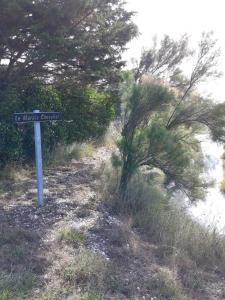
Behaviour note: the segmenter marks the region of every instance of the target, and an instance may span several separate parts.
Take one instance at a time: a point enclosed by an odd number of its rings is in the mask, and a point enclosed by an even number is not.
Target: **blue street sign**
[[[32,113],[14,113],[13,118],[14,122],[19,123],[34,122],[55,121],[60,120],[60,113],[56,112],[41,112],[36,110],[36,113],[35,111]]]
[[[41,138],[41,129],[40,122],[45,121],[55,121],[60,119],[60,113],[56,112],[41,112],[38,110],[34,110],[33,113],[17,113],[13,114],[14,122],[19,123],[34,122],[34,127],[35,149],[35,156],[36,166],[37,186],[38,206],[43,206],[43,181],[42,160]]]

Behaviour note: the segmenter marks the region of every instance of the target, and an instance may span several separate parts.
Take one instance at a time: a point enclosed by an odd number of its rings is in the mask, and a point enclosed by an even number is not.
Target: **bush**
[[[102,135],[106,130],[114,116],[114,112],[113,105],[110,100],[108,95],[103,92],[96,92],[93,88],[79,89],[75,87],[68,86],[70,87],[65,86],[60,88],[60,93],[63,105],[63,118],[68,121],[63,123],[66,143],[69,144],[75,141],[82,142],[88,139],[92,138],[96,138]]]
[[[0,169],[8,162],[24,163],[22,162],[33,160],[34,156],[34,144],[33,123],[29,123],[17,125],[12,123],[12,117],[14,112],[29,112],[38,109],[42,111],[61,111],[61,101],[59,96],[55,90],[50,86],[45,86],[38,81],[33,81],[25,84],[19,88],[11,87],[7,90],[0,93],[3,100],[2,108],[0,114]],[[63,135],[59,124],[48,123],[46,122],[42,124],[42,136],[43,150],[44,154],[52,150],[61,139]]]
[[[38,109],[42,111],[58,111],[62,113],[62,120],[58,122],[44,122],[41,124],[42,130],[42,142],[43,158],[48,160],[57,145],[66,145],[71,144],[76,141],[81,142],[85,141],[91,138],[96,138],[102,135],[107,128],[114,115],[113,106],[107,94],[102,92],[97,92],[93,89],[64,88],[57,90],[36,80],[26,83],[22,86],[18,87],[11,87],[4,91],[0,91],[0,96],[2,103],[0,115],[0,170],[8,163],[20,163],[29,162],[34,159],[34,144],[33,123],[29,123],[17,125],[12,123],[12,117],[14,112],[29,112]]]

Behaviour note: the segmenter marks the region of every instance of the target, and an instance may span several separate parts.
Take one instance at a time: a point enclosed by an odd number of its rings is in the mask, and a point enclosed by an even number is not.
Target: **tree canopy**
[[[123,0],[0,0],[0,101],[1,105],[0,118],[0,167],[11,161],[21,162],[30,159],[33,154],[33,147],[32,128],[28,125],[15,126],[12,122],[12,113],[17,112],[31,111],[35,109],[50,111],[61,111],[63,120],[58,127],[56,124],[43,124],[43,150],[50,153],[57,143],[71,143],[75,141],[81,141],[98,136],[104,132],[114,116],[114,103],[112,99],[118,89],[118,84],[120,80],[120,72],[123,65],[122,54],[128,41],[137,34],[137,27],[132,21],[133,13],[126,11]]]
[[[121,54],[124,49],[127,42],[136,34],[137,30],[131,19],[133,14],[132,12],[127,12],[123,6],[123,1],[119,0],[47,0],[43,1],[39,0],[0,0],[1,9],[0,16],[0,58],[1,62],[0,69],[0,88],[22,80],[28,77],[43,78],[49,82],[70,80],[74,83],[78,83],[83,86],[91,83],[101,86],[118,83],[118,72],[124,63],[121,60]]]

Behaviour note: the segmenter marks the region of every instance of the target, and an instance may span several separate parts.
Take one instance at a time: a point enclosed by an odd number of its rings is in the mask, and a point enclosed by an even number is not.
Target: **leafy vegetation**
[[[203,199],[209,183],[202,176],[204,164],[198,137],[199,133],[208,133],[214,141],[225,143],[225,103],[217,104],[198,93],[197,87],[203,81],[219,76],[217,61],[219,54],[211,33],[203,33],[197,53],[190,51],[186,35],[176,42],[166,35],[159,45],[155,42],[152,49],[145,50],[136,66],[132,70],[120,72],[123,66],[122,55],[127,43],[137,34],[137,29],[132,20],[133,12],[126,11],[124,0],[53,0],[49,1],[29,0],[1,0],[0,22],[0,168],[7,177],[0,187],[0,191],[5,203],[0,203],[4,226],[0,226],[0,300],[23,299],[53,300],[60,299],[132,299],[152,298],[185,300],[190,298],[209,299],[215,291],[210,291],[217,279],[225,274],[225,240],[215,229],[203,227],[191,218],[180,203],[185,198],[195,201]],[[85,157],[85,162],[76,162],[61,169],[57,166],[46,171],[47,194],[46,209],[37,209],[28,202],[33,199],[34,183],[32,179],[12,185],[12,178],[17,176],[14,165],[31,163],[33,159],[33,124],[12,124],[11,118],[13,113],[34,110],[62,112],[62,121],[42,124],[43,148],[46,166],[56,160],[62,165],[74,158],[78,160]],[[95,140],[103,136],[115,116],[116,106],[118,127],[122,127],[121,135],[116,134],[118,148],[112,156],[113,169],[104,173],[105,187],[103,193],[112,212],[122,214],[123,220],[113,217],[101,203],[97,193],[101,188],[98,171],[93,170],[98,162],[104,164],[99,156],[109,154],[101,150],[93,159]],[[182,64],[194,57],[193,68],[189,76],[182,71]],[[110,149],[115,149],[114,141],[104,139]],[[67,224],[82,225],[81,231]],[[218,288],[215,294],[221,296],[224,292]],[[225,191],[224,181],[221,185],[221,191]],[[31,172],[29,168],[26,175],[31,178]],[[11,177],[11,167],[14,173]]]
[[[207,186],[207,182],[201,176],[203,165],[201,150],[197,136],[203,130],[209,130],[213,139],[220,142],[224,142],[225,130],[225,104],[217,104],[209,99],[204,99],[196,90],[197,85],[202,81],[210,77],[218,76],[216,65],[218,52],[215,48],[215,43],[210,34],[203,34],[202,39],[199,44],[199,51],[196,58],[196,62],[189,78],[185,77],[179,67],[183,60],[192,53],[188,50],[186,36],[177,42],[172,40],[167,36],[163,39],[159,48],[154,48],[144,53],[140,61],[139,67],[131,72],[125,72],[124,81],[121,87],[123,128],[121,133],[122,137],[118,144],[120,155],[113,155],[114,166],[121,169],[121,173],[119,189],[119,193],[123,200],[127,200],[127,186],[134,175],[140,168],[146,168],[150,171],[155,169],[161,171],[165,177],[164,183],[169,193],[180,190],[192,201],[204,198],[204,192]]]
[[[0,114],[0,169],[8,163],[19,163],[30,162],[33,158],[33,131],[32,124],[17,125],[12,123],[12,116],[14,112],[32,111],[38,109],[45,111],[58,111],[62,113],[62,121],[57,123],[42,124],[43,144],[44,154],[49,154],[59,144],[70,144],[75,141],[80,142],[103,135],[114,115],[114,106],[118,84],[120,77],[120,70],[124,63],[121,59],[121,55],[125,48],[126,43],[136,34],[136,28],[131,19],[134,13],[125,11],[122,0],[92,1],[45,1],[13,0],[7,1],[1,0],[0,23],[1,30],[0,41],[0,100],[2,108]]]
[[[124,49],[126,44],[136,33],[136,27],[131,20],[133,13],[125,11],[122,0],[88,1],[75,0],[73,1],[54,0],[50,2],[46,1],[14,0],[7,1],[1,0],[1,10],[0,19],[1,35],[0,39],[1,55],[1,85],[0,90],[4,89],[10,85],[18,85],[30,78],[41,78],[59,82],[66,82],[70,81],[74,84],[84,86],[88,84],[98,84],[102,86],[118,82],[118,72],[123,64],[121,61],[121,54]]]

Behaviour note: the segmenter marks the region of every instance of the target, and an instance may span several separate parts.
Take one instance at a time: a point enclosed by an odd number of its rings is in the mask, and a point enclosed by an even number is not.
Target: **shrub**
[[[37,80],[32,82],[28,82],[19,88],[15,88],[11,87],[7,90],[1,92],[0,96],[3,100],[2,108],[0,114],[0,169],[8,162],[19,162],[21,163],[32,160],[34,156],[33,124],[29,123],[17,125],[12,123],[12,116],[14,112],[34,111],[34,109],[38,109],[42,111],[61,111],[61,101],[59,96],[55,90],[50,86],[46,86]],[[52,123],[43,122],[42,127],[42,135],[43,149],[44,153],[52,150],[63,135],[62,134],[60,126]]]
[[[65,135],[64,138],[66,143],[70,144],[75,141],[82,142],[88,139],[92,138],[96,138],[100,136],[105,132],[107,128],[114,116],[113,102],[112,104],[109,97],[105,92],[97,92],[93,88],[79,89],[76,87],[66,86],[60,87],[60,93],[63,105],[63,118],[70,122],[63,122],[62,124],[64,128],[63,130]]]
[[[60,91],[55,89],[36,80],[37,81],[31,81],[18,88],[9,87],[9,89],[4,91],[0,91],[0,96],[3,100],[2,107],[0,114],[0,169],[4,167],[6,163],[20,163],[29,162],[34,159],[34,154],[33,123],[29,123],[17,125],[12,123],[12,116],[14,112],[32,111],[36,109],[43,111],[58,111],[62,113],[62,120],[58,122],[44,122],[41,124],[42,128],[42,142],[43,158],[49,159],[54,149],[59,145],[68,145],[74,142],[82,142],[101,136],[107,128],[114,115],[113,105],[106,93],[96,91],[90,88],[81,90],[75,87],[71,88],[61,88]]]

